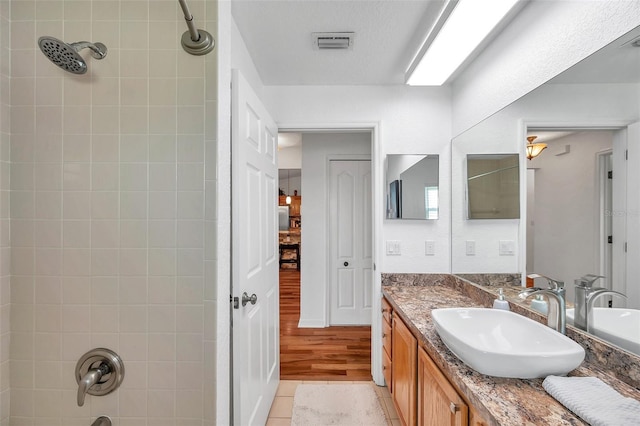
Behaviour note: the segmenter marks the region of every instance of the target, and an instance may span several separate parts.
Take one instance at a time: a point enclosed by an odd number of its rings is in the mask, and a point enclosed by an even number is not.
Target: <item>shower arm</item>
[[[193,22],[193,16],[191,13],[185,0],[178,0],[184,14],[184,17],[187,25],[191,40],[195,42],[200,41],[200,35]]]

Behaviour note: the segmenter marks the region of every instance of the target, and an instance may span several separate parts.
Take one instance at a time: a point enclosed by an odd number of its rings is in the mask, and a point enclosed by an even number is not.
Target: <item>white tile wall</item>
[[[0,425],[87,425],[99,415],[109,415],[116,425],[214,425],[215,413],[215,231],[215,131],[217,62],[215,52],[204,57],[189,56],[181,49],[179,39],[186,28],[177,0],[60,0],[40,1],[0,0],[0,257]],[[127,374],[120,390],[106,397],[88,397],[84,407],[76,407],[75,362],[84,352],[100,345],[118,351],[125,363]],[[45,34],[70,42],[81,40],[101,41],[109,47],[107,58],[98,62],[85,53],[90,71],[82,77],[66,73],[47,61],[37,48],[37,38]],[[188,2],[198,25],[216,34],[216,3],[192,0]]]

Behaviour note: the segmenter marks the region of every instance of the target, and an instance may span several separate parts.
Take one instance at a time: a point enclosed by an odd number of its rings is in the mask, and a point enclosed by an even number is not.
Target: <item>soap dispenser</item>
[[[498,298],[494,300],[493,304],[493,308],[496,309],[510,310],[509,303],[505,299],[502,288],[498,288]]]
[[[534,310],[544,315],[548,315],[548,303],[545,299],[544,301],[543,295],[539,294],[535,296],[535,297],[531,302],[530,307]]]

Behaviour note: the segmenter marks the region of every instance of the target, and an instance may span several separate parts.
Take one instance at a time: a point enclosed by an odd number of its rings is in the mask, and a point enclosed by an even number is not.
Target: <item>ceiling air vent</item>
[[[320,32],[316,33],[312,33],[312,37],[314,48],[321,50],[330,49],[334,50],[339,49],[348,49],[352,48],[355,34],[354,32]]]

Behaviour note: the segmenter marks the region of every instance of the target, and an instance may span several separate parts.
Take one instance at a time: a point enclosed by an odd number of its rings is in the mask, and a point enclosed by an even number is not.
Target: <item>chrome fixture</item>
[[[39,38],[38,42],[38,46],[48,59],[58,66],[66,71],[76,74],[84,74],[87,70],[87,66],[85,60],[78,52],[86,48],[90,49],[92,57],[99,60],[107,56],[107,48],[104,44],[99,42],[95,43],[91,43],[86,41],[82,41],[68,44],[53,37],[44,36]]]
[[[114,352],[105,348],[96,348],[84,354],[78,361],[76,367],[76,380],[78,384],[77,402],[78,406],[83,406],[86,394],[97,396],[109,394],[118,388],[124,377],[124,365],[122,359]]]
[[[213,50],[215,46],[215,41],[210,33],[201,29],[196,29],[193,20],[193,16],[189,10],[185,0],[178,0],[184,14],[184,16],[188,29],[181,37],[181,43],[183,48],[187,53],[198,56],[207,54]]]
[[[112,423],[110,418],[105,416],[100,416],[93,422],[91,426],[112,426]]]
[[[619,292],[600,287],[592,287],[593,283],[599,279],[605,277],[598,275],[588,274],[575,281],[575,303],[574,324],[576,327],[588,332],[592,332],[591,328],[593,324],[593,307],[596,299],[602,296],[609,295],[618,296],[626,299],[627,296]]]
[[[553,328],[562,334],[566,334],[566,304],[564,283],[539,274],[530,274],[527,278],[543,278],[547,280],[548,284],[548,288],[544,289],[533,287],[527,289],[518,294],[521,299],[526,299],[531,296],[538,295],[546,295],[549,300],[549,309],[547,317],[547,325]]]

